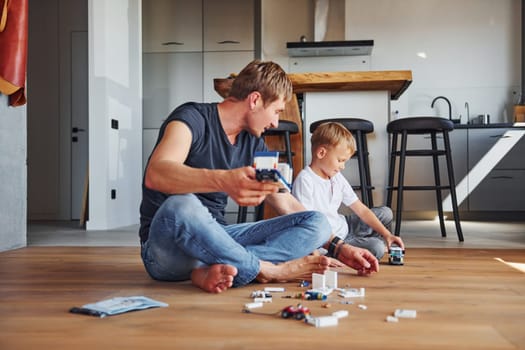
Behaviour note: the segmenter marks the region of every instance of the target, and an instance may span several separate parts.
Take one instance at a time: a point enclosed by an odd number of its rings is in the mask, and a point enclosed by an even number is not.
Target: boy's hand
[[[404,250],[405,249],[404,244],[401,238],[392,234],[390,234],[390,235],[386,237],[387,247],[390,248],[392,244],[396,244]]]
[[[345,243],[340,248],[338,255],[338,260],[357,271],[359,275],[368,275],[379,270],[379,265],[378,261],[368,250],[356,247],[350,245]]]

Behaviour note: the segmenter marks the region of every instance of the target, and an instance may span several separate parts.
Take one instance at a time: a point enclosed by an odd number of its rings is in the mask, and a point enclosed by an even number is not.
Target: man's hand
[[[339,260],[343,263],[357,271],[359,275],[369,275],[374,272],[377,272],[379,268],[379,264],[378,261],[368,250],[352,246],[348,244],[342,244],[339,250],[337,258]]]
[[[265,199],[267,195],[278,192],[279,188],[278,182],[261,182],[257,180],[256,181],[255,168],[246,166],[248,167],[239,168],[228,171],[224,174],[223,185],[224,190],[239,206],[257,206]]]

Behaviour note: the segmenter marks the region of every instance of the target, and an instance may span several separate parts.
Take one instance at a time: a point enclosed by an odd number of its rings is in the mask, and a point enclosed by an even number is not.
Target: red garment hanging
[[[4,94],[9,96],[9,105],[14,106],[20,106],[26,103],[25,85],[26,79],[27,53],[28,13],[28,0],[0,0],[0,93]]]

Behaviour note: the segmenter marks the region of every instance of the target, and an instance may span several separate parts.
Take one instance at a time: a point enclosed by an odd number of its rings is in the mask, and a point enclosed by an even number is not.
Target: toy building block
[[[363,304],[359,304],[358,307],[359,308],[363,310],[367,310],[367,306]]]
[[[334,316],[321,316],[319,317],[308,317],[305,319],[307,323],[313,325],[317,328],[323,327],[336,326],[338,325],[338,318]]]
[[[252,303],[248,303],[244,305],[246,309],[248,309],[259,308],[263,306],[263,303],[261,302],[254,302]]]
[[[325,289],[326,285],[326,278],[324,274],[320,274],[314,273],[312,275],[312,289],[315,290],[320,290]]]
[[[365,288],[359,288],[361,289],[354,288],[350,288],[352,289],[344,289],[340,291],[338,295],[345,298],[358,297],[364,297],[365,295]]]
[[[339,318],[348,317],[349,313],[347,310],[339,310],[334,312],[333,311],[332,316]]]
[[[285,288],[283,287],[265,287],[264,290],[266,292],[270,292],[268,293],[275,292],[284,292],[285,290]]]
[[[399,322],[398,318],[390,315],[389,314],[386,318],[386,322],[392,323],[396,323]]]
[[[252,298],[258,298],[256,297],[263,298],[272,298],[272,294],[266,291],[260,290],[256,290],[252,292],[251,295]]]
[[[331,289],[337,289],[338,287],[337,285],[338,277],[337,273],[338,272],[329,270],[330,271],[326,271],[324,275],[325,276],[325,280],[326,286],[327,287]]]
[[[269,303],[273,302],[272,301],[272,297],[255,297],[254,300],[254,302]]]
[[[394,313],[394,316],[398,318],[416,318],[417,316],[417,312],[416,310],[400,309],[396,309]]]
[[[279,190],[287,191],[291,191],[291,186],[287,178],[284,177],[279,170],[279,152],[274,151],[270,152],[256,152],[254,155],[254,161],[253,166],[256,171],[256,176],[257,180],[262,181],[270,181],[279,182],[282,186]],[[292,171],[286,170],[286,176],[289,177],[291,172]],[[281,166],[282,170],[286,167]]]

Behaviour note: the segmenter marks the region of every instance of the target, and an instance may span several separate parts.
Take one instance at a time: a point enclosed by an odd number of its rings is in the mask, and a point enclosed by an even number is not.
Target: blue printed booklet
[[[127,312],[132,311],[158,307],[167,307],[168,304],[154,300],[150,298],[143,296],[132,296],[128,297],[117,297],[105,300],[100,301],[95,303],[87,304],[81,308],[91,310],[102,314],[108,315],[113,315]]]

